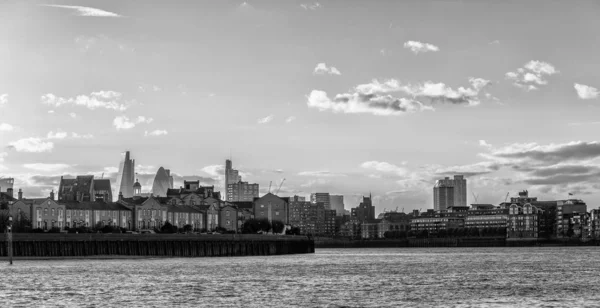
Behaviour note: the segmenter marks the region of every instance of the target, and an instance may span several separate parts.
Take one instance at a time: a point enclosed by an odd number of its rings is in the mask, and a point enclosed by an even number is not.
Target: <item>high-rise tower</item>
[[[130,151],[125,151],[127,152],[121,153],[122,157],[121,161],[119,165],[119,173],[117,177],[116,188],[117,190],[115,195],[122,193],[123,197],[128,198],[133,197],[134,193],[133,190],[135,171],[135,160],[130,158]]]
[[[225,185],[226,201],[234,202],[245,201],[253,201],[254,197],[258,197],[259,191],[259,184],[251,184],[247,182],[242,182],[242,178],[239,174],[238,170],[233,169],[231,160],[227,158],[225,165]]]
[[[445,210],[450,207],[467,207],[466,184],[466,180],[463,175],[455,175],[453,179],[446,177],[443,179],[437,180],[433,189],[434,197],[434,210],[436,211]]]

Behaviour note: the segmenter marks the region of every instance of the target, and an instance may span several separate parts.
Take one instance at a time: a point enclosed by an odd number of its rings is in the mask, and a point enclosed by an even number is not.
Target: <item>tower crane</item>
[[[476,195],[476,194],[472,192],[472,194],[475,200],[475,203],[478,203],[478,195]]]
[[[510,193],[508,191],[505,197],[505,201],[503,202],[506,202],[508,198]]]
[[[283,184],[286,179],[284,178],[283,177],[282,181],[281,181],[279,186],[275,194],[275,195],[279,195],[278,194]]]

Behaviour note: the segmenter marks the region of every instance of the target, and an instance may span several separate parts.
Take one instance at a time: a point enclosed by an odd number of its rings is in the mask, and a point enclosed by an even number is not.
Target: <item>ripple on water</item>
[[[18,261],[12,266],[0,264],[0,298],[4,306],[91,307],[117,306],[132,307],[284,307],[386,307],[409,306],[432,307],[467,307],[471,306],[502,307],[594,306],[600,299],[600,251],[592,247],[538,247],[534,248],[436,248],[410,249],[395,248],[377,249],[319,249],[316,254],[265,257],[152,259]]]

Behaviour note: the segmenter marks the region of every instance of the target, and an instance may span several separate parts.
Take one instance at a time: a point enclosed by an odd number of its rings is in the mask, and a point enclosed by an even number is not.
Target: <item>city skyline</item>
[[[466,1],[413,1],[390,3],[320,1],[318,6],[312,2],[228,1],[195,3],[173,2],[160,10],[136,2],[104,1],[79,4],[34,2],[9,2],[0,4],[0,59],[4,59],[0,80],[0,177],[15,177],[14,188],[31,197],[41,197],[58,188],[61,175],[91,174],[109,178],[115,190],[120,151],[131,151],[144,192],[151,192],[153,177],[161,166],[171,170],[176,188],[186,179],[196,179],[225,193],[223,158],[232,157],[245,182],[260,184],[260,195],[285,178],[280,195],[308,195],[317,191],[344,196],[346,208],[353,207],[372,191],[377,212],[401,206],[407,210],[433,207],[432,187],[437,179],[462,173],[468,181],[467,204],[474,203],[472,193],[478,194],[478,203],[498,203],[524,189],[547,199],[566,199],[569,192],[591,204],[600,203],[600,144],[597,140],[600,108],[600,63],[594,61],[600,42],[595,38],[597,3],[585,0],[574,6],[567,3],[540,1],[484,4]],[[566,18],[577,22],[562,24],[555,22]]]

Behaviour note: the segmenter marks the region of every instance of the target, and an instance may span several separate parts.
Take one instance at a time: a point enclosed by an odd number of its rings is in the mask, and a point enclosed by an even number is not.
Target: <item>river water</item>
[[[533,248],[393,248],[371,249],[317,249],[316,254],[261,257],[84,260],[17,260],[11,267],[3,260],[0,267],[0,307],[199,307],[410,307],[557,307],[600,306],[600,247],[538,247]]]

